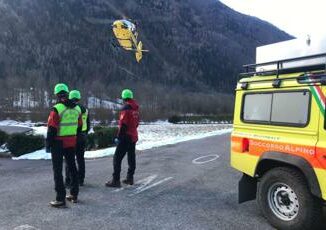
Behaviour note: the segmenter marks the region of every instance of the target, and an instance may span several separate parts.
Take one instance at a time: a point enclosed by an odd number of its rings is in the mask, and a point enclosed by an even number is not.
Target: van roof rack
[[[326,52],[321,54],[319,54],[293,58],[285,59],[281,60],[262,63],[254,64],[242,65],[246,72],[240,73],[240,77],[264,76],[276,75],[276,78],[278,78],[280,74],[286,74],[302,72],[307,72],[311,71],[322,70],[326,71],[326,59],[322,61],[324,62],[313,60],[315,59],[326,58]],[[295,62],[301,62],[306,61],[307,65],[295,65]],[[269,67],[273,66],[275,68],[267,70],[264,70],[263,67]],[[260,67],[263,69],[261,71],[257,71],[258,67]]]

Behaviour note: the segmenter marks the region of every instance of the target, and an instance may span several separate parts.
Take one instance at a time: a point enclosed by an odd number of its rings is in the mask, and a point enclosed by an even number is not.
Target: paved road
[[[137,160],[136,185],[117,190],[104,187],[105,183],[112,171],[112,158],[107,158],[87,161],[87,171],[86,186],[81,188],[80,203],[72,205],[68,203],[68,208],[62,209],[49,208],[48,203],[54,196],[51,166],[51,161],[13,161],[6,159],[0,159],[0,229],[8,230],[13,229],[42,229],[46,230],[71,229],[167,229],[238,229],[247,230],[262,229],[266,230],[272,229],[261,215],[254,201],[239,205],[237,203],[237,182],[241,175],[229,166],[229,135],[222,135],[195,141],[187,142],[146,151],[138,152]],[[198,159],[194,162],[210,161],[203,164],[193,164],[194,159],[208,155],[219,155],[219,159],[209,158]]]

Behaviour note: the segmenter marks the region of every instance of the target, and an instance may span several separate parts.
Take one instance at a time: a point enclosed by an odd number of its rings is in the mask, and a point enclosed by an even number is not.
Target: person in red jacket
[[[107,182],[105,186],[112,187],[120,187],[121,185],[120,181],[121,163],[124,157],[128,152],[128,166],[129,166],[126,179],[122,181],[126,184],[133,185],[134,181],[134,174],[136,167],[135,147],[138,140],[138,134],[137,130],[139,123],[139,107],[137,103],[133,98],[133,94],[131,90],[127,89],[122,91],[122,98],[124,102],[124,105],[120,113],[119,122],[119,126],[118,137],[114,140],[118,144],[113,158],[113,165],[114,171],[112,180]]]
[[[51,152],[53,168],[56,195],[56,199],[49,204],[54,207],[65,207],[65,199],[76,204],[79,190],[77,171],[75,160],[75,155],[77,140],[77,133],[81,131],[82,127],[81,109],[68,99],[69,92],[68,87],[64,84],[60,83],[55,86],[54,92],[57,97],[57,102],[52,109],[48,118],[48,128],[46,142],[46,152]],[[64,186],[62,173],[63,163],[63,158],[65,158],[67,166],[68,166],[70,171],[72,180],[70,194],[66,198],[66,191]]]

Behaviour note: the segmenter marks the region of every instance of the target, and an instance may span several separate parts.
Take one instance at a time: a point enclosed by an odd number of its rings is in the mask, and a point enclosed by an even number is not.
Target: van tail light
[[[245,138],[243,138],[242,141],[242,152],[249,152],[249,139]]]
[[[233,151],[241,153],[248,152],[249,152],[249,140],[248,138],[236,137],[232,137],[231,142],[231,146],[233,147],[231,147]]]

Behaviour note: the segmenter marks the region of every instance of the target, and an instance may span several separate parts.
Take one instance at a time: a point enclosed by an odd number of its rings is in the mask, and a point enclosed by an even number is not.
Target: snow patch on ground
[[[8,150],[5,145],[1,145],[3,146],[0,146],[0,153],[4,153],[8,152]]]
[[[182,142],[187,141],[204,138],[212,136],[225,134],[232,132],[232,126],[230,125],[215,124],[209,125],[177,125],[171,124],[164,122],[160,122],[156,124],[144,125],[140,125],[139,130],[139,141],[136,146],[137,150],[146,150],[167,145],[170,145]],[[22,156],[11,159],[18,160],[39,160],[43,159],[47,160],[51,159],[51,154],[47,153],[43,149],[32,153],[26,154]],[[91,159],[104,157],[113,155],[116,147],[111,147],[109,148],[92,151],[85,151],[85,159]],[[45,135],[46,129],[41,129],[44,127],[34,127],[36,132]]]
[[[9,126],[20,127],[24,127],[33,129],[33,134],[36,135],[43,135],[45,138],[46,136],[47,130],[47,126],[40,124],[42,123],[37,123],[29,121],[22,122],[11,120],[4,120],[0,121],[0,126]]]
[[[233,130],[230,128],[231,129],[226,129],[214,131],[212,132],[195,135],[180,137],[172,137],[165,139],[164,139],[161,141],[144,142],[137,145],[137,150],[145,150],[149,149],[163,146],[168,145],[176,144],[182,142],[193,140],[200,139],[212,136],[220,135],[224,134],[229,133]]]
[[[38,127],[33,127],[33,131],[34,135],[43,135],[45,138],[47,134],[47,126],[40,126]]]
[[[158,121],[149,122],[145,122],[141,121],[140,124],[141,125],[170,125],[172,124],[167,121],[169,120],[156,120]]]
[[[0,126],[17,126],[30,127],[34,125],[35,124],[30,121],[22,122],[11,120],[3,120],[1,121],[0,122]]]

